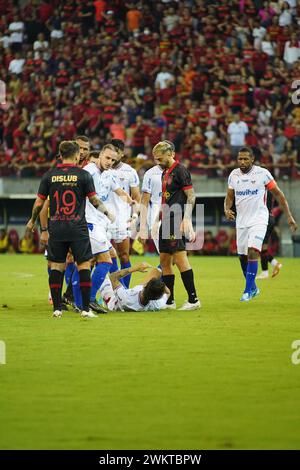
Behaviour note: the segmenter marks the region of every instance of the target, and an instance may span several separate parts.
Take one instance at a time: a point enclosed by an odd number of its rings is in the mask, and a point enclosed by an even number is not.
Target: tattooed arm
[[[32,231],[33,231],[37,219],[44,205],[45,202],[46,201],[38,196],[35,201],[34,205],[33,206],[31,218],[28,222],[26,227]]]

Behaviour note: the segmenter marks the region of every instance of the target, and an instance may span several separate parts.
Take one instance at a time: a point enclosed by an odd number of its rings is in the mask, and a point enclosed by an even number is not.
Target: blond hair
[[[105,150],[107,150],[108,149],[113,151],[118,154],[119,153],[117,148],[112,144],[108,143],[110,144],[105,144],[102,148],[100,152],[101,155]]]
[[[171,141],[165,140],[157,143],[153,148],[152,152],[153,154],[158,153],[165,153],[168,151],[175,152],[175,148],[173,143]]]

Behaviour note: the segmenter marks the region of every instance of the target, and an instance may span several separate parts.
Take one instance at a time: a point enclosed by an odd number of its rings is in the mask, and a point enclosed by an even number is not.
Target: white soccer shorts
[[[237,253],[240,255],[248,255],[248,248],[254,248],[260,252],[262,247],[263,242],[267,229],[267,225],[262,224],[258,224],[250,227],[242,228],[237,228]]]
[[[105,252],[109,251],[111,247],[111,244],[107,237],[107,234],[105,228],[98,224],[88,224],[88,228],[90,241],[91,245],[92,253],[94,255]]]
[[[108,236],[110,240],[114,240],[116,243],[120,243],[131,236],[131,232],[130,231],[127,227],[122,227],[124,228],[109,228],[108,235]]]

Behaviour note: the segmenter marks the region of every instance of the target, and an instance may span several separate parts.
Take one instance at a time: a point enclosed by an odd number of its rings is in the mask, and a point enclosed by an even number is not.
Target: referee
[[[194,282],[194,275],[187,256],[186,247],[186,237],[191,241],[195,241],[195,233],[193,229],[191,220],[192,212],[195,202],[195,196],[189,171],[181,164],[175,160],[175,148],[173,143],[165,140],[158,143],[153,149],[154,162],[163,169],[162,178],[162,203],[160,215],[161,223],[159,234],[159,239],[160,261],[163,275],[162,279],[170,291],[170,296],[167,303],[166,308],[172,309],[176,309],[176,305],[174,299],[174,288],[175,276],[173,270],[173,263],[177,266],[180,272],[183,283],[188,295],[188,299],[179,310],[195,310],[201,307],[200,301],[198,300]]]

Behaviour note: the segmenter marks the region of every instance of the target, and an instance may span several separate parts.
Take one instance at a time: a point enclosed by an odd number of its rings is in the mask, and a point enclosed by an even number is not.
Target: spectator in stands
[[[241,146],[245,145],[245,137],[249,130],[247,124],[243,121],[240,120],[240,117],[238,113],[234,117],[234,122],[230,123],[227,130],[229,143],[232,151],[233,155],[237,155],[238,152],[241,147]]]
[[[13,20],[9,25],[8,29],[10,33],[10,45],[14,53],[15,52],[22,50],[21,49],[24,37],[24,31],[25,27],[24,23],[20,18],[18,15],[14,15]]]
[[[5,229],[0,229],[0,253],[6,253],[8,250],[9,246],[9,242],[7,233]]]
[[[291,36],[291,40],[286,42],[285,44],[284,51],[284,60],[288,66],[292,66],[300,57],[300,42],[297,38],[297,34],[292,34]]]
[[[39,33],[38,38],[34,43],[33,48],[35,52],[34,55],[34,60],[42,59],[47,61],[50,57],[49,50],[49,42],[45,40],[44,33]]]
[[[19,244],[19,251],[22,253],[31,254],[35,252],[36,251],[36,247],[34,237],[34,235],[32,231],[28,229],[26,229],[24,236],[20,241]]]
[[[22,73],[25,61],[26,60],[22,57],[20,52],[18,52],[15,54],[15,58],[12,59],[9,64],[9,68],[8,69],[10,73],[14,74],[19,75]]]
[[[1,174],[38,174],[44,171],[53,158],[61,135],[87,134],[97,149],[116,132],[124,137],[124,128],[118,128],[119,124],[126,126],[126,146],[134,145],[134,154],[139,150],[149,151],[151,143],[162,135],[175,141],[177,154],[189,164],[197,145],[197,153],[206,155],[206,161],[200,171],[209,176],[216,174],[225,178],[232,163],[231,155],[227,156],[226,145],[234,143],[234,133],[227,133],[228,126],[237,124],[231,115],[238,113],[250,132],[240,132],[239,144],[247,144],[268,150],[273,144],[274,164],[285,153],[283,140],[288,139],[297,152],[296,126],[300,123],[300,112],[290,101],[291,83],[299,77],[299,42],[297,24],[300,12],[293,0],[286,2],[237,1],[214,4],[205,1],[173,2],[157,1],[149,3],[145,0],[123,2],[98,0],[83,2],[78,0],[31,2],[16,8],[13,0],[1,2],[0,31],[0,61],[2,77],[7,86],[7,108],[5,113],[0,108],[0,140],[3,145],[0,161]],[[141,116],[143,121],[142,132],[138,131],[133,143],[137,116]],[[297,171],[291,171],[291,178],[296,176]],[[126,148],[126,153],[132,153],[132,149]]]

